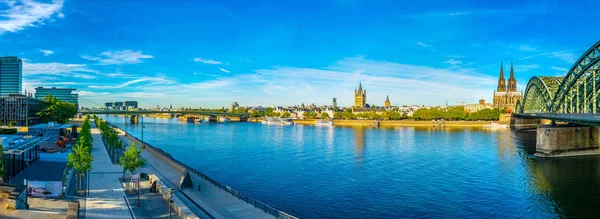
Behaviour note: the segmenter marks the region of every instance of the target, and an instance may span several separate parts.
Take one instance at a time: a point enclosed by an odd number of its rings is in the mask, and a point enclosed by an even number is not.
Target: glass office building
[[[9,94],[21,94],[22,90],[22,60],[15,56],[6,56],[4,57],[0,57],[0,96],[9,96]]]
[[[78,109],[78,94],[76,93],[72,93],[77,90],[76,89],[68,88],[58,88],[54,87],[50,88],[38,87],[34,90],[36,90],[35,97],[37,99],[43,100],[47,95],[51,95],[61,100],[62,101],[71,103],[75,104]]]

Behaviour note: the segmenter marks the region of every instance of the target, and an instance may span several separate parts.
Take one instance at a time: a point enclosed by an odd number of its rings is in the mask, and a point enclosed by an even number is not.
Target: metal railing
[[[241,200],[245,201],[247,203],[252,205],[257,208],[262,210],[266,213],[273,215],[277,218],[290,219],[299,219],[296,217],[276,209],[256,199],[242,193],[209,177],[201,172],[194,169],[172,157],[170,154],[144,141],[144,145],[149,148],[171,160],[184,168],[191,173],[195,174],[215,186],[227,192]],[[143,142],[135,136],[130,135],[126,132],[125,132],[127,136],[129,136],[135,139],[140,142]],[[108,122],[107,123],[109,126],[118,128],[118,127]]]

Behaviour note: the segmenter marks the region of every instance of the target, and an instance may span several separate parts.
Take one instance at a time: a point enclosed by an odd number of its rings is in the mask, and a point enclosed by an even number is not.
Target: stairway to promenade
[[[201,190],[187,188],[179,191],[179,183],[182,177],[185,173],[185,168],[159,153],[151,149],[145,149],[142,153],[143,158],[148,162],[140,171],[156,175],[168,187],[177,192],[172,193],[181,199],[187,206],[191,210],[200,218],[274,218],[276,217],[240,199],[226,191],[191,173],[192,180],[195,188],[200,184]],[[139,147],[141,144],[137,139],[120,135],[121,140],[127,145],[132,141],[136,143]]]
[[[92,169],[89,176],[89,185],[88,183],[89,192],[86,203],[85,212],[86,218],[94,219],[99,218],[113,218],[117,219],[126,218],[133,218],[125,199],[126,195],[119,179],[122,175],[122,167],[112,163],[101,139],[100,131],[96,128],[92,128],[91,131],[93,138],[93,143],[92,154],[94,158],[92,165]]]

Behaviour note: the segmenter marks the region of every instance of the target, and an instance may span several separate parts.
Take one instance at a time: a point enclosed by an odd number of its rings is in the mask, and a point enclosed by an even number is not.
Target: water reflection
[[[364,160],[363,155],[364,157],[365,143],[365,135],[366,129],[361,127],[356,127],[358,128],[353,128],[355,144],[355,164],[359,164]]]
[[[588,217],[597,217],[600,209],[600,176],[600,157],[596,156],[590,156],[588,157],[556,158],[550,159],[535,159],[535,169],[538,177],[536,181],[541,191],[545,191],[554,201],[556,205],[556,213],[567,218]]]

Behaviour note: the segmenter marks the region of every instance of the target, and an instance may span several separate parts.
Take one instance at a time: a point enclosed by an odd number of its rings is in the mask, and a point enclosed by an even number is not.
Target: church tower
[[[384,103],[385,108],[390,108],[391,106],[391,104],[389,100],[389,96],[386,96],[386,99]]]
[[[498,81],[497,92],[506,92],[506,82],[504,76],[503,68],[503,64],[501,63],[500,73],[500,77]],[[512,72],[512,67],[511,69],[511,74]]]
[[[516,79],[514,77],[513,64],[511,63],[510,73],[510,77],[508,81],[508,92],[516,92],[517,90]]]
[[[362,83],[359,83],[359,87],[357,92],[357,90],[355,90],[354,95],[354,107],[357,108],[365,108],[366,104],[366,90],[363,90],[362,87]]]

